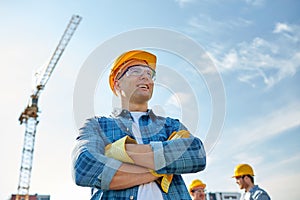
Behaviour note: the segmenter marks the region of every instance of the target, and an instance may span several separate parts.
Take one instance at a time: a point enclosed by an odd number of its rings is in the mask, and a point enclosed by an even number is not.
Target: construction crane
[[[21,114],[19,118],[20,124],[25,124],[25,132],[23,148],[22,153],[21,165],[19,177],[18,192],[13,199],[20,200],[29,200],[29,193],[32,165],[34,149],[36,130],[36,128],[39,122],[38,117],[39,108],[38,107],[38,100],[54,69],[63,53],[71,38],[79,24],[82,18],[77,15],[73,15],[63,34],[62,38],[60,39],[59,43],[54,52],[48,64],[44,69],[30,97],[29,103],[25,109]]]

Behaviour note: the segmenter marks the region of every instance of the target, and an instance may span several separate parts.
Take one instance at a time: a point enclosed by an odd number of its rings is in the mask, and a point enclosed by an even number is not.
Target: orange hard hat
[[[240,176],[249,175],[254,176],[254,172],[251,166],[247,164],[238,164],[235,168],[234,172],[234,176],[232,176],[233,178],[236,177]]]
[[[193,188],[197,187],[201,187],[205,188],[206,187],[206,183],[205,185],[201,180],[198,179],[194,179],[196,180],[193,180],[189,186],[189,190],[190,192]]]
[[[156,57],[154,54],[141,50],[132,50],[122,54],[117,58],[116,59],[112,65],[111,70],[109,77],[109,83],[110,87],[114,93],[114,85],[115,79],[118,74],[121,70],[124,70],[124,64],[128,61],[133,59],[142,60],[146,62],[149,66],[150,67],[154,70],[156,69]]]

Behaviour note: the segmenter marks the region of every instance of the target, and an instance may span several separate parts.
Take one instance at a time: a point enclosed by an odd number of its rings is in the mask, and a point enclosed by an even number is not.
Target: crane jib
[[[80,22],[82,18],[78,15],[73,15],[66,28],[48,64],[44,69],[36,86],[30,98],[29,103],[25,109],[21,114],[19,118],[20,123],[25,125],[25,132],[23,148],[22,153],[21,166],[20,170],[18,188],[18,192],[16,195],[16,200],[29,200],[29,193],[32,164],[34,148],[36,131],[36,127],[39,122],[38,119],[38,99],[42,90],[44,89],[54,69],[70,40]]]

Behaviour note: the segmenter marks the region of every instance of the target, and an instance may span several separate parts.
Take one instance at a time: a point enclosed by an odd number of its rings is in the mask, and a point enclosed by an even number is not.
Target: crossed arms
[[[73,154],[74,179],[77,185],[100,188],[103,190],[114,190],[125,189],[134,186],[154,181],[158,178],[149,172],[149,168],[161,174],[176,174],[191,173],[203,170],[206,164],[206,158],[204,149],[201,140],[192,136],[187,139],[180,139],[172,141],[160,141],[150,142],[150,144],[126,144],[126,151],[134,162],[134,164],[130,164],[105,156],[105,146],[110,143],[110,142],[100,128],[97,118],[94,118],[89,120],[81,130],[77,140],[77,144]]]

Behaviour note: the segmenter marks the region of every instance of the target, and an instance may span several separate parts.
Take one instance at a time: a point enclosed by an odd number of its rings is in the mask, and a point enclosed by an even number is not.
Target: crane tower
[[[44,69],[30,97],[29,103],[25,109],[21,114],[19,118],[20,124],[25,124],[25,132],[23,148],[22,153],[21,166],[20,170],[18,188],[18,192],[15,196],[15,200],[29,200],[29,192],[31,175],[32,167],[33,156],[36,131],[37,124],[39,123],[38,118],[38,111],[39,113],[38,104],[38,100],[42,90],[44,89],[54,69],[65,49],[76,29],[80,22],[82,18],[77,15],[73,15],[64,32],[48,64]]]

